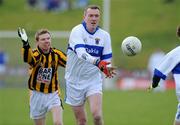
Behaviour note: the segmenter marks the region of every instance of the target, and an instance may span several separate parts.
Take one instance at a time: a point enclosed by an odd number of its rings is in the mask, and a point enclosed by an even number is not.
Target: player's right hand
[[[18,31],[18,36],[22,39],[20,40],[24,43],[22,44],[26,46],[27,44],[28,46],[28,39],[25,29],[21,29],[19,26]]]

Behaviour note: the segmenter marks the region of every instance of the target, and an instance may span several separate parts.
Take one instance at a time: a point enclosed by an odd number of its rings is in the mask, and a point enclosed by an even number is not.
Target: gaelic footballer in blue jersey
[[[66,97],[65,102],[70,105],[71,105],[75,115],[78,125],[85,125],[87,120],[86,117],[86,112],[84,106],[86,100],[89,100],[90,110],[93,116],[94,122],[95,125],[103,125],[102,110],[102,88],[103,74],[109,78],[113,77],[113,69],[111,66],[112,55],[111,40],[109,33],[105,31],[99,27],[100,14],[100,8],[95,5],[91,5],[86,8],[84,12],[83,22],[74,27],[71,32],[69,39],[67,54],[67,63],[65,71],[66,87]]]
[[[165,55],[165,56],[161,61],[159,65],[155,68],[153,77],[152,82],[152,88],[156,88],[158,85],[160,80],[165,80],[167,76],[170,72],[172,72],[175,82],[176,90],[176,94],[178,101],[177,111],[176,114],[174,122],[174,125],[180,125],[180,46],[179,46],[175,48]],[[176,33],[179,38],[180,36],[180,27],[178,27]]]

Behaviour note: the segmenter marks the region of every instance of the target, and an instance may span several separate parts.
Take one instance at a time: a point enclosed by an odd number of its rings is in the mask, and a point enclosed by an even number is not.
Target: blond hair
[[[39,37],[40,35],[48,33],[50,35],[51,35],[48,29],[41,29],[37,31],[35,35],[35,40],[38,41],[39,39]]]

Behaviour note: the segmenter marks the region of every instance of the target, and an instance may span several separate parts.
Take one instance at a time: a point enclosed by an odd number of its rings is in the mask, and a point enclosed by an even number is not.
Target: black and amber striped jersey
[[[54,48],[51,48],[49,53],[48,54],[44,54],[40,48],[38,47],[34,50],[33,51],[29,45],[28,46],[24,46],[22,49],[22,53],[24,61],[25,62],[29,64],[31,69],[30,76],[28,82],[28,86],[30,90],[34,90],[45,93],[50,93],[54,92],[58,90],[60,94],[60,85],[58,81],[58,66],[66,67],[66,54],[59,50]]]

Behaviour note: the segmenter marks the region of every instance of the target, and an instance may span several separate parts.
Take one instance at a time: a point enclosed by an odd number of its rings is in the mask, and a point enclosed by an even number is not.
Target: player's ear
[[[180,36],[180,26],[177,27],[177,32],[176,33],[179,38]]]
[[[37,47],[39,43],[38,44],[38,40],[35,41],[35,46]]]

